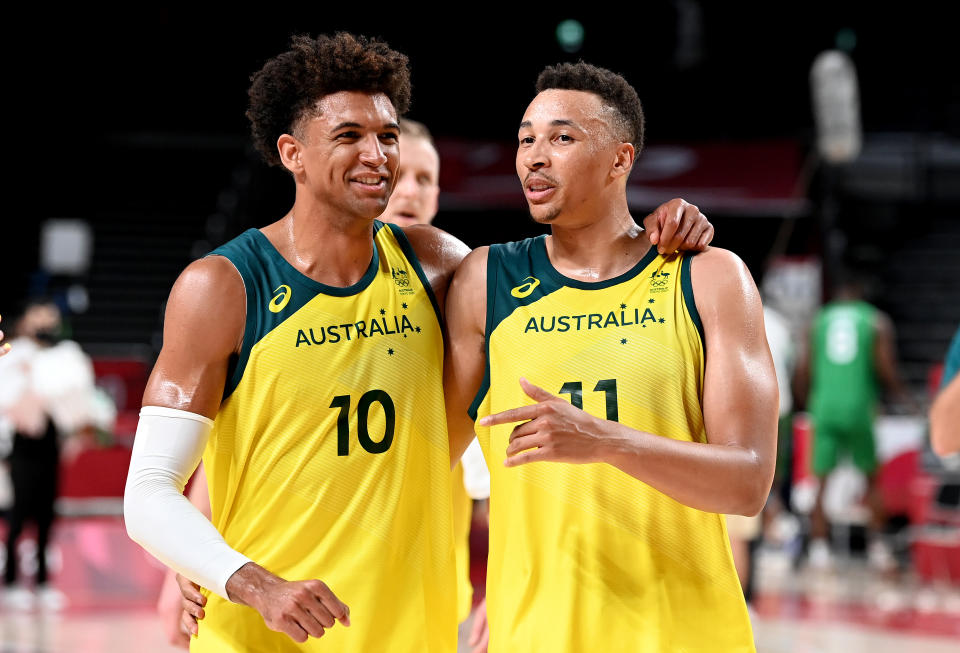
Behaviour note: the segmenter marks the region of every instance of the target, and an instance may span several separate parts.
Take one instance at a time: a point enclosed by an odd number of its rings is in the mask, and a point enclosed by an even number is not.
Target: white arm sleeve
[[[463,482],[468,495],[473,499],[480,500],[490,498],[490,476],[478,439],[474,438],[460,459],[463,469]]]
[[[141,409],[124,496],[124,516],[128,535],[156,558],[182,575],[226,598],[225,584],[231,575],[250,560],[230,547],[212,524],[183,494],[184,487],[199,463],[213,425],[212,420],[197,414],[169,408],[148,406]]]

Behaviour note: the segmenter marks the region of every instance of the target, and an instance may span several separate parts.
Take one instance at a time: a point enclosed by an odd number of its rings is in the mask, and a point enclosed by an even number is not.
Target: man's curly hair
[[[359,91],[384,94],[390,99],[399,116],[409,109],[411,90],[408,57],[391,49],[384,41],[339,31],[334,36],[322,35],[315,38],[305,35],[294,36],[291,41],[291,49],[267,61],[263,68],[253,75],[248,93],[249,105],[246,115],[250,121],[254,145],[269,165],[282,165],[276,144],[281,134],[294,132],[302,118],[318,116],[317,104],[323,96],[341,91]]]
[[[562,63],[545,68],[538,77],[536,84],[537,93],[552,89],[577,90],[595,94],[614,111],[614,127],[617,137],[623,142],[632,142],[637,157],[643,146],[645,121],[642,106],[636,91],[622,76],[609,70],[580,61],[576,63]]]

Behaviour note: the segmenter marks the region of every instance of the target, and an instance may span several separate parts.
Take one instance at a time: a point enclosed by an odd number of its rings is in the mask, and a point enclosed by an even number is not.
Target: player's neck
[[[338,216],[327,207],[309,206],[297,201],[286,217],[262,230],[287,261],[305,275],[317,281],[331,286],[346,287],[357,283],[368,269],[373,253],[372,220]]]
[[[649,249],[650,243],[643,229],[635,223],[625,203],[618,210],[610,212],[602,219],[580,224],[565,220],[551,225],[551,236],[546,239],[547,252],[551,262],[556,269],[566,276],[587,281],[601,281],[615,277],[631,269]]]

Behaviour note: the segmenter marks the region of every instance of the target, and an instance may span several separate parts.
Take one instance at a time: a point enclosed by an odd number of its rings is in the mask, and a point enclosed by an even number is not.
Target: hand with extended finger
[[[349,607],[337,598],[327,585],[319,580],[287,581],[252,563],[247,563],[231,577],[226,586],[229,598],[235,602],[251,606],[259,612],[268,628],[286,634],[299,643],[305,642],[310,637],[320,637],[338,621],[345,626],[350,626]]]
[[[608,439],[603,433],[603,421],[574,406],[568,401],[554,395],[522,378],[519,382],[525,393],[538,403],[492,414],[479,420],[479,425],[484,426],[520,422],[512,431],[506,453],[505,466],[510,467],[537,461],[549,461],[575,463],[600,462],[602,449]]]

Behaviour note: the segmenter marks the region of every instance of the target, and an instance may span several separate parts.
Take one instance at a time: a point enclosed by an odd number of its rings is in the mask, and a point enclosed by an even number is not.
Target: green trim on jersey
[[[696,306],[692,284],[691,269],[691,260],[699,252],[684,252],[681,264],[681,280],[682,296],[686,307],[692,321],[696,328],[700,338],[704,359],[705,361],[707,353],[705,337],[702,322]]]
[[[545,270],[547,276],[552,277],[559,287],[566,286],[586,290],[593,290],[605,288],[625,282],[636,276],[649,265],[658,254],[657,248],[651,246],[637,264],[627,271],[613,278],[601,281],[593,282],[579,280],[568,277],[556,270],[550,262],[546,247],[546,235],[534,238],[532,246],[533,259],[538,270]]]
[[[232,263],[242,278],[246,294],[246,313],[243,342],[240,353],[230,361],[222,399],[231,395],[241,380],[254,345],[319,294],[335,296],[349,296],[358,294],[367,288],[376,276],[379,264],[379,251],[375,244],[370,264],[358,283],[346,287],[330,286],[307,277],[287,261],[259,229],[251,228],[211,252],[206,256],[222,256]],[[375,221],[373,233],[375,237],[383,224]]]
[[[416,255],[410,242],[402,228],[397,225],[390,223],[385,224],[378,221],[374,221],[376,233],[381,227],[386,226],[392,231],[405,257],[412,263],[419,278],[430,299],[436,313],[441,330],[445,338],[445,322],[437,299],[434,290],[421,265]]]

